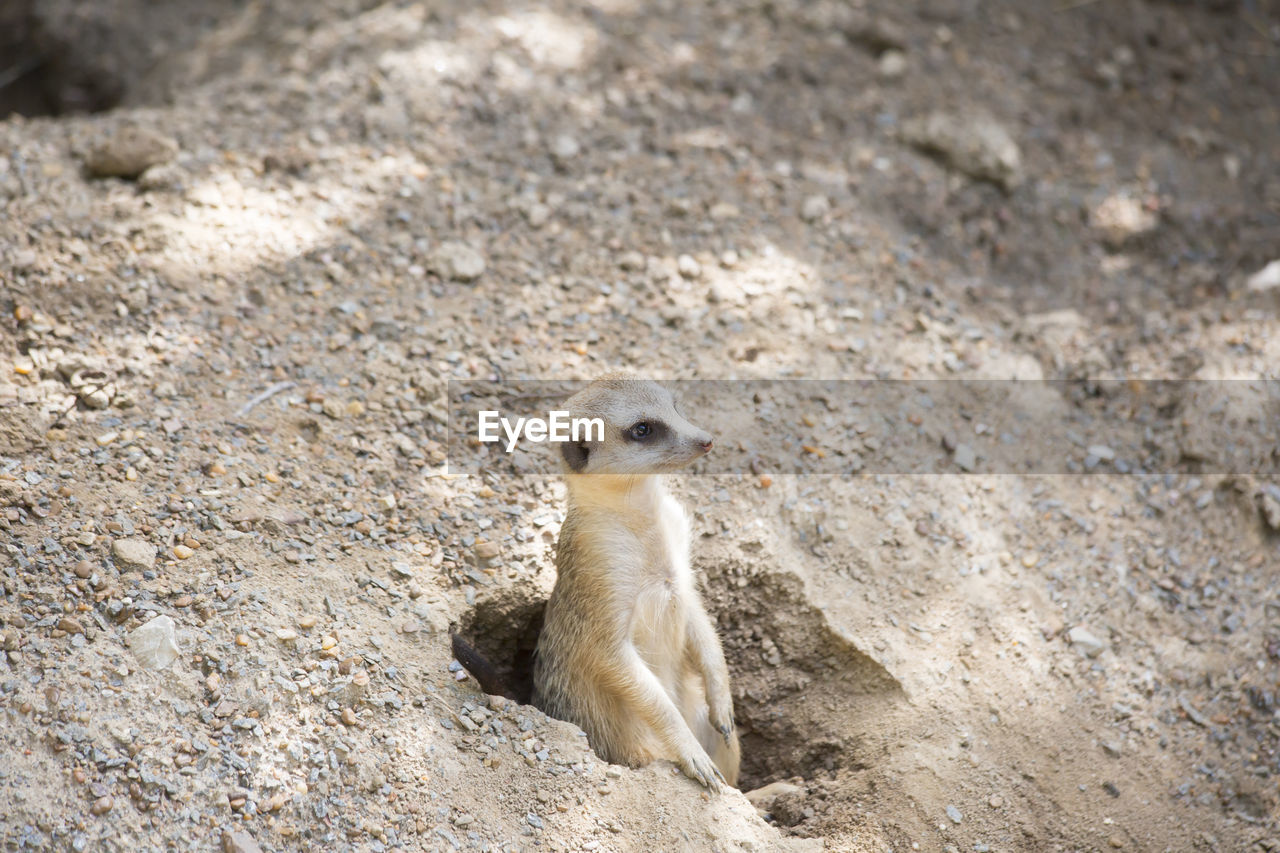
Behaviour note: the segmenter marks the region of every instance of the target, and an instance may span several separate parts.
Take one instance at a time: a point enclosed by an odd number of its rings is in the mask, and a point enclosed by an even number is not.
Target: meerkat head
[[[660,473],[684,467],[710,451],[714,440],[709,433],[693,425],[678,412],[671,392],[653,381],[641,380],[622,374],[612,374],[592,383],[566,402],[571,418],[599,418],[604,424],[603,440],[565,441],[560,446],[566,471],[575,474],[641,475]],[[590,437],[597,440],[599,435],[593,432]]]

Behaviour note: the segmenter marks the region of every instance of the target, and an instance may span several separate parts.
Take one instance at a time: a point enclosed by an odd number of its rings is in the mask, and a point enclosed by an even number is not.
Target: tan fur
[[[604,417],[606,441],[586,447],[586,461],[576,471],[567,463],[568,511],[557,545],[557,576],[537,650],[534,703],[549,714],[582,726],[595,752],[610,762],[639,766],[656,759],[673,759],[686,775],[717,791],[721,780],[736,786],[740,758],[726,663],[715,629],[701,601],[689,562],[689,523],[684,511],[655,472],[686,466],[708,450],[712,438],[677,414],[668,393],[654,383],[613,376],[591,384],[567,403],[572,416]],[[640,419],[666,425],[662,440],[642,446],[623,435]]]

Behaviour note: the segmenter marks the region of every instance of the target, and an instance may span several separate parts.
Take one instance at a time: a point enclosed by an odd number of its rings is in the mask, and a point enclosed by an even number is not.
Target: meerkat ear
[[[581,472],[586,466],[588,459],[589,452],[586,442],[578,441],[568,441],[560,443],[561,454],[569,468],[575,472]]]

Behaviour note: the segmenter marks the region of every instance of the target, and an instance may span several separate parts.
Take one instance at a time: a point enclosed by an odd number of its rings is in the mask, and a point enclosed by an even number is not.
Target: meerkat
[[[615,374],[596,381],[566,401],[571,417],[601,418],[605,426],[603,440],[561,442],[562,467],[568,490],[567,514],[557,541],[557,579],[546,608],[534,664],[534,704],[549,715],[580,725],[596,753],[609,762],[637,766],[659,759],[672,759],[686,775],[712,790],[737,783],[740,759],[727,666],[716,629],[701,600],[690,564],[690,524],[684,509],[664,485],[663,474],[688,465],[712,450],[713,437],[678,414],[671,392],[656,383]]]

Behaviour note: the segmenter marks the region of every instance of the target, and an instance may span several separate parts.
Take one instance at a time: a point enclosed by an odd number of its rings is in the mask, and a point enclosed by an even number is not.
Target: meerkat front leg
[[[627,644],[621,669],[612,680],[627,703],[631,705],[634,713],[654,731],[663,743],[676,757],[676,763],[687,776],[713,791],[719,791],[724,778],[715,763],[697,739],[659,680],[643,661],[633,646]]]
[[[707,700],[710,723],[723,738],[726,744],[731,743],[734,728],[733,703],[730,691],[727,665],[721,645],[705,608],[699,603],[690,609],[687,626],[688,641],[691,657],[702,676]]]

